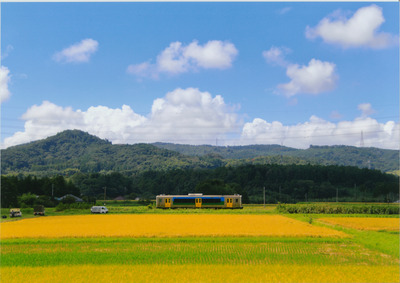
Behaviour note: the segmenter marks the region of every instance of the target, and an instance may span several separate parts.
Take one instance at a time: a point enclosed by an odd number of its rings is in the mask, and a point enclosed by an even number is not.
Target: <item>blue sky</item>
[[[48,137],[66,129],[80,129],[116,143],[163,142],[230,145],[261,144],[278,144],[305,149],[310,145],[327,145],[342,144],[359,146],[362,132],[365,146],[399,149],[399,2],[325,3],[268,3],[1,3],[1,70],[0,75],[2,148]]]

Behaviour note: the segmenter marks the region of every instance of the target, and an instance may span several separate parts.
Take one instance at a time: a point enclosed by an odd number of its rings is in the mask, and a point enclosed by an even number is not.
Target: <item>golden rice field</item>
[[[239,236],[314,237],[333,237],[342,238],[347,236],[345,233],[328,228],[316,226],[280,215],[218,215],[214,214],[194,215],[187,215],[171,214],[167,215],[155,214],[131,215],[118,214],[114,215],[86,215],[64,216],[46,217],[27,219],[19,221],[1,223],[1,239],[24,238],[53,238],[76,237],[172,237],[203,236]]]
[[[3,282],[87,282],[289,282],[325,282],[329,283],[342,282],[397,282],[399,266],[360,266],[355,265],[343,266],[339,268],[335,265],[322,266],[304,265],[233,265],[210,264],[169,265],[154,265],[150,264],[142,265],[90,265],[85,265],[38,267],[28,267],[20,268],[8,267],[2,268],[2,278]]]
[[[304,217],[292,218],[281,215],[264,214],[112,214],[108,215],[85,215],[40,217],[0,223],[1,241],[1,259],[0,274],[1,282],[132,282],[221,282],[363,282],[399,282],[399,235],[391,229],[400,218],[365,218],[364,227],[377,227],[375,221],[386,224],[375,231],[359,230],[355,225],[343,232],[337,227],[320,224],[341,224],[342,218],[323,217],[310,224]],[[364,218],[351,217],[343,219],[360,224]]]
[[[400,223],[399,218],[383,218],[361,217],[341,217],[339,218],[333,217],[329,218],[320,218],[319,220],[323,221],[323,222],[336,225],[340,225],[348,228],[352,228],[360,230],[383,231],[383,230],[388,231],[400,231]]]

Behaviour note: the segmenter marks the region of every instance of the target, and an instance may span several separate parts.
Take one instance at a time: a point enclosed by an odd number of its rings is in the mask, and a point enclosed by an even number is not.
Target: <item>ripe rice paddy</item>
[[[2,282],[150,282],[222,282],[226,281],[239,282],[399,282],[398,234],[391,232],[356,230],[349,228],[343,229],[336,226],[328,227],[315,220],[312,224],[280,215],[266,214],[262,215],[244,214],[150,214],[132,215],[124,214],[112,215],[84,215],[44,217],[1,223],[1,274]],[[375,245],[374,240],[385,246]]]
[[[215,215],[209,214],[205,215],[180,215],[176,214],[162,215],[153,214],[137,215],[123,215],[87,215],[46,217],[2,223],[2,239],[17,238],[46,238],[69,237],[174,237],[197,236],[300,236],[323,237],[344,237],[347,235],[342,232],[324,227],[320,227],[279,215]]]
[[[394,266],[385,267],[375,266],[344,266],[339,269],[335,265],[318,267],[299,265],[221,265],[217,264],[197,265],[155,265],[91,265],[71,266],[45,267],[34,268],[30,267],[18,270],[14,268],[4,268],[4,282],[20,282],[24,281],[35,282],[146,282],[289,282],[327,282],[331,283],[340,282],[367,282],[372,283],[397,282],[398,267]]]
[[[400,231],[400,225],[399,218],[384,218],[362,217],[353,218],[351,217],[333,217],[331,218],[321,218],[320,220],[327,223],[336,225],[340,225],[348,228],[352,228],[361,230],[382,231],[380,230],[391,231]]]

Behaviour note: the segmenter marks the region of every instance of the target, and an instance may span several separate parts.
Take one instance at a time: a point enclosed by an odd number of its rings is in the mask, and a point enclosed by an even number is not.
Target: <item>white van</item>
[[[91,209],[91,213],[108,213],[108,209],[104,206],[93,206]]]

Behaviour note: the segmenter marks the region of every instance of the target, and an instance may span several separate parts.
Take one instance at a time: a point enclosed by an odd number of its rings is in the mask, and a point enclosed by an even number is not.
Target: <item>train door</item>
[[[232,208],[233,204],[233,199],[231,198],[227,198],[227,206],[228,208]]]
[[[165,201],[165,208],[170,208],[171,206],[171,198],[166,198]]]
[[[202,199],[200,198],[196,198],[195,201],[195,207],[197,208],[201,208],[202,206]]]

